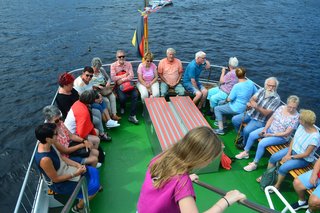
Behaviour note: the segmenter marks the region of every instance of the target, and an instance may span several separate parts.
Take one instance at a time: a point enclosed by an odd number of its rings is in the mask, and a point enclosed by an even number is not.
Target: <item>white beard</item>
[[[270,97],[271,96],[275,95],[275,91],[270,91],[266,90],[265,97],[266,98]]]

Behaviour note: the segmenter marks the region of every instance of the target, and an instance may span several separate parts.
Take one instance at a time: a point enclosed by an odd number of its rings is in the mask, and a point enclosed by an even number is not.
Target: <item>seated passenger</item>
[[[110,77],[102,66],[102,62],[100,58],[96,57],[94,58],[93,58],[91,63],[94,71],[93,75],[92,80],[91,80],[93,84],[98,90],[102,96],[103,96],[108,108],[112,119],[117,121],[121,119],[122,118],[117,115],[116,98],[112,91],[111,84],[111,79]]]
[[[107,113],[107,109],[106,102],[104,102],[101,94],[95,91],[95,100],[93,104],[91,105],[93,109],[95,109],[99,110],[102,116],[102,120],[107,123],[105,124],[107,128],[111,128],[120,126],[121,125],[117,122],[113,122],[113,121],[110,117],[108,111]]]
[[[213,112],[214,107],[216,107],[220,101],[226,100],[233,86],[237,83],[238,83],[238,79],[236,75],[235,71],[238,65],[238,59],[235,57],[230,57],[229,60],[229,70],[226,74],[226,68],[224,67],[222,68],[220,77],[219,82],[220,87],[216,87],[212,88],[208,91],[208,95],[207,99],[209,100],[210,106],[210,110],[213,114],[214,110]]]
[[[258,145],[255,157],[253,162],[249,163],[249,165],[245,166],[244,170],[249,172],[256,169],[259,161],[264,154],[265,150],[268,146],[279,145],[288,142],[289,138],[294,130],[296,129],[299,123],[299,113],[297,112],[297,108],[299,104],[299,98],[294,95],[288,97],[287,101],[287,105],[283,105],[278,108],[268,120],[265,127],[262,127],[250,133],[244,151],[235,156],[238,159],[245,159],[249,158],[249,152],[251,148],[254,143],[258,138],[262,138]]]
[[[210,62],[206,59],[206,55],[207,54],[202,51],[200,51],[195,54],[195,59],[189,63],[184,74],[183,79],[183,85],[187,91],[195,95],[193,99],[194,104],[200,109],[202,108],[205,102],[207,95],[207,90],[201,83],[199,79],[201,73],[203,68],[208,69],[210,69]]]
[[[144,99],[150,96],[151,97],[159,97],[159,89],[158,76],[157,67],[153,62],[153,54],[150,52],[146,52],[144,56],[144,60],[143,62],[139,64],[137,72],[138,74],[138,80],[137,87],[140,93],[142,102],[144,103]]]
[[[138,124],[139,122],[136,117],[137,108],[138,94],[136,90],[136,89],[126,92],[121,91],[120,86],[122,84],[125,82],[132,81],[134,75],[131,63],[126,61],[125,60],[125,54],[124,50],[118,50],[116,54],[117,61],[112,64],[111,65],[111,72],[110,70],[111,79],[115,82],[116,86],[115,90],[118,96],[120,102],[121,114],[124,114],[125,106],[127,98],[127,96],[131,96],[131,107],[130,114],[128,120],[134,124]],[[118,74],[123,72],[125,72],[125,74],[121,75]]]
[[[79,181],[81,176],[85,176],[87,180],[88,191],[89,199],[92,199],[102,187],[100,185],[99,174],[97,169],[89,166],[87,167],[69,159],[63,156],[60,156],[53,145],[55,144],[57,139],[56,136],[57,134],[56,125],[52,123],[46,123],[39,126],[35,129],[35,134],[40,143],[38,145],[37,150],[35,154],[35,161],[38,168],[43,175],[45,181],[50,189],[59,194],[71,195]],[[84,205],[83,196],[81,190],[77,196],[80,200],[72,209],[73,212],[79,212],[83,209]]]
[[[94,71],[92,67],[86,66],[82,72],[82,74],[75,79],[74,84],[74,88],[79,92],[77,93],[81,94],[85,91],[90,90],[94,90],[98,88],[99,87],[94,86],[92,79],[94,75]],[[107,115],[107,127],[110,128],[118,126],[118,121],[112,120],[109,114],[109,111],[106,109],[103,113]],[[102,105],[106,105],[105,101],[102,101],[105,102],[100,104]]]
[[[90,109],[90,104],[93,104],[95,99],[95,92],[92,90],[88,90],[83,92],[80,96],[79,100],[74,103],[68,113],[64,123],[65,125],[72,134],[76,134],[82,138],[87,139],[93,143],[93,148],[98,149],[100,141],[99,137],[97,137],[98,133],[97,135],[98,130],[95,130],[93,124],[91,120]]]
[[[222,149],[220,141],[210,128],[204,126],[195,128],[188,132],[181,140],[159,155],[152,159],[148,167],[143,185],[140,194],[137,206],[137,210],[139,213],[164,212],[198,212],[195,200],[195,193],[193,187],[192,181],[197,180],[198,176],[194,174],[190,174],[194,169],[198,169],[208,165],[212,160],[218,156]],[[245,198],[245,195],[236,190],[231,190],[207,211],[210,212],[221,212],[229,206],[238,201]]]
[[[57,95],[55,100],[58,107],[62,113],[63,119],[65,119],[67,115],[67,114],[74,102],[75,102],[79,99],[79,95],[77,91],[73,88],[73,83],[75,78],[71,74],[67,73],[62,73],[59,77],[58,81],[59,87]]]
[[[284,163],[279,167],[278,172],[278,176],[276,184],[273,186],[278,189],[279,189],[287,173],[291,170],[305,167],[311,163],[315,160],[315,152],[320,144],[320,137],[319,132],[314,125],[316,120],[316,116],[314,112],[310,110],[300,110],[300,124],[288,148],[285,148],[279,151],[272,155],[269,161],[268,165],[268,169],[276,166],[276,163],[280,161]]]
[[[220,135],[224,135],[225,134],[223,128],[224,128],[223,121],[223,115],[230,114],[235,115],[233,114],[238,114],[244,112],[246,109],[246,104],[255,93],[256,93],[257,89],[255,85],[252,81],[245,78],[246,72],[247,71],[243,68],[237,68],[235,72],[236,72],[237,79],[239,79],[239,83],[235,84],[232,89],[226,101],[229,103],[225,103],[227,104],[216,106],[214,109],[215,116],[217,121],[218,121],[218,126],[219,128],[214,130],[215,133]]]
[[[243,122],[248,124],[242,129],[241,134],[243,136],[243,140],[239,146],[237,147],[243,149],[247,141],[248,135],[253,131],[264,126],[267,119],[278,107],[281,101],[279,95],[277,94],[277,90],[279,82],[275,77],[271,77],[267,79],[266,78],[264,88],[259,89],[257,93],[253,96],[247,104],[248,111],[234,116],[232,118],[232,122],[237,133],[242,123]]]
[[[182,77],[183,71],[183,67],[181,62],[179,59],[175,58],[176,51],[172,48],[168,48],[166,52],[167,56],[167,57],[161,60],[158,65],[158,73],[161,79],[160,90],[160,92],[161,96],[165,97],[168,93],[168,89],[174,89],[177,95],[183,96],[185,92],[185,90],[180,81]]]
[[[64,156],[83,165],[90,165],[94,167],[99,167],[101,166],[100,162],[97,166],[98,161],[99,151],[93,148],[93,144],[89,140],[82,138],[79,136],[71,133],[66,127],[61,119],[61,112],[55,105],[51,105],[44,107],[43,112],[45,119],[47,123],[55,123],[57,126],[57,144],[54,144],[60,153]],[[78,150],[85,148],[91,151],[88,157],[83,157],[74,155],[70,156],[69,155]],[[71,141],[79,143],[75,146],[69,147]]]
[[[316,212],[320,210],[320,186],[319,188],[320,182],[320,157],[315,164],[313,170],[311,170],[307,172],[300,175],[294,180],[293,185],[296,192],[299,200],[295,203],[291,204],[292,208],[296,211],[300,209],[308,209],[305,213]],[[311,188],[315,188],[315,189],[310,196],[309,199],[306,199],[305,194],[306,190],[313,189]]]

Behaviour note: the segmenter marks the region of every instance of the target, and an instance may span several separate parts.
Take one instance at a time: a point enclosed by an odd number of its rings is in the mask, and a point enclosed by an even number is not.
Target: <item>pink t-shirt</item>
[[[144,63],[140,63],[137,71],[138,74],[142,75],[143,79],[146,83],[151,83],[155,76],[155,74],[157,67],[154,63],[151,63],[149,68],[146,67]]]
[[[66,126],[60,121],[60,125],[58,127],[58,132],[57,139],[60,144],[67,148],[69,147],[70,139],[68,130]],[[69,155],[67,154],[60,153],[64,156],[67,157],[69,157]]]
[[[171,62],[166,58],[164,58],[159,62],[158,69],[158,73],[163,75],[164,79],[169,83],[174,85],[176,84],[180,74],[181,72],[182,74],[183,70],[182,64],[180,60],[176,58]]]
[[[150,169],[148,168],[142,188],[140,194],[139,200],[137,205],[138,213],[179,213],[180,209],[178,203],[178,201],[186,197],[191,196],[195,199],[195,195],[191,180],[188,174],[178,175],[170,179],[163,187],[156,189],[153,185],[152,179],[151,178]],[[151,165],[155,161],[156,157],[151,161]]]

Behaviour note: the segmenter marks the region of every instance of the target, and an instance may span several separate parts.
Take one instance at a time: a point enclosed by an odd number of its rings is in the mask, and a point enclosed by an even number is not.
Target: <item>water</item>
[[[57,86],[56,81],[59,73],[88,65],[93,57],[98,56],[106,63],[114,61],[116,49],[125,49],[129,59],[136,59],[135,48],[131,46],[131,40],[138,18],[138,9],[143,8],[143,1],[120,0],[114,1],[107,0],[75,1],[48,0],[44,1],[0,0],[0,55],[1,69],[0,92],[1,102],[0,111],[2,115],[0,119],[0,186],[0,209],[4,212],[12,211],[20,189],[25,170],[35,143],[33,132],[34,127],[43,121],[41,109],[51,101]],[[297,94],[301,99],[301,107],[312,109],[320,116],[319,91],[317,83],[320,76],[318,72],[320,51],[319,27],[320,23],[320,1],[316,0],[265,1],[227,0],[218,0],[208,1],[192,0],[184,1],[174,0],[174,6],[164,8],[149,17],[150,46],[157,59],[164,57],[166,48],[173,47],[178,51],[177,56],[185,61],[192,60],[196,51],[203,50],[207,53],[207,58],[214,64],[225,65],[230,56],[237,56],[241,66],[248,68],[248,76],[261,85],[268,76],[276,76],[280,79],[279,93],[284,100],[291,94]]]

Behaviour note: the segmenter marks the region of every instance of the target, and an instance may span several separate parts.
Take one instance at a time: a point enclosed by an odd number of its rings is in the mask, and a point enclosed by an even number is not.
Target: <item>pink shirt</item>
[[[232,71],[228,71],[226,75],[225,73],[224,80],[224,82],[220,87],[221,90],[228,94],[232,91],[231,90],[236,83],[238,83],[238,79],[236,75],[235,70],[230,70]]]
[[[141,190],[139,199],[137,207],[139,213],[179,213],[180,209],[178,203],[178,201],[186,197],[191,196],[195,199],[195,195],[191,180],[188,174],[179,175],[175,176],[168,181],[165,185],[160,188],[156,189],[153,185],[152,179],[151,178],[150,169],[148,168],[143,185]],[[156,157],[151,161],[151,165],[155,161]]]
[[[60,144],[67,148],[69,147],[70,140],[69,133],[69,132],[66,126],[60,121],[60,124],[58,126],[58,132],[57,139]],[[61,153],[61,155],[66,156],[64,157],[69,157],[69,155]]]
[[[140,63],[138,67],[137,73],[141,75],[142,75],[143,80],[147,83],[150,84],[154,78],[155,76],[155,72],[157,72],[157,66],[153,63],[151,63],[149,68],[146,67],[144,63]]]
[[[130,62],[125,61],[123,65],[120,65],[118,61],[115,62],[111,64],[111,69],[110,71],[111,79],[116,83],[119,79],[123,79],[125,81],[131,81],[133,79],[134,75],[132,66]],[[122,75],[123,76],[116,76],[117,73],[122,71],[125,71],[129,74],[126,77]]]
[[[173,85],[177,84],[177,81],[179,77],[180,73],[184,72],[183,71],[183,69],[182,64],[180,60],[176,58],[171,62],[166,58],[165,58],[161,60],[158,65],[158,73],[163,75],[163,77],[169,84],[173,84]]]

